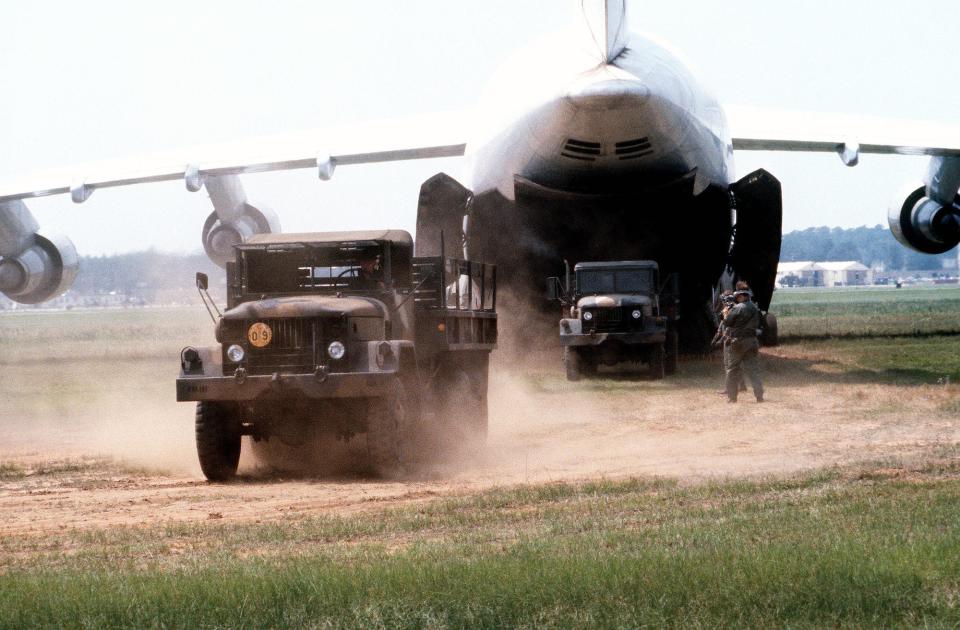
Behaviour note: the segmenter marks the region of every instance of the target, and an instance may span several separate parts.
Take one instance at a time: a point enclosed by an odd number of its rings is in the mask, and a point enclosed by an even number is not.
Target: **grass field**
[[[786,339],[833,336],[848,337],[903,335],[954,334],[960,331],[960,287],[952,286],[896,289],[892,287],[879,287],[819,289],[782,289],[775,292],[770,309],[778,316],[781,336]]]
[[[69,532],[40,538],[0,540],[0,627],[478,627],[771,627],[956,627],[960,622],[960,472],[955,451],[917,468],[896,468],[888,464],[849,470],[832,470],[786,479],[683,486],[667,480],[603,481],[504,488],[405,508],[267,524],[230,525],[218,523]]]
[[[5,374],[0,386],[0,435],[5,435],[4,446],[8,451],[29,448],[36,437],[70,454],[85,450],[97,443],[129,445],[125,450],[104,449],[120,455],[161,450],[175,437],[189,439],[191,408],[175,403],[173,382],[179,369],[179,352],[183,345],[213,343],[213,325],[203,308],[172,308],[6,313],[0,316],[0,369]]]
[[[948,444],[931,455],[898,457],[780,477],[687,482],[659,477],[528,484],[415,500],[396,508],[372,504],[341,513],[299,512],[240,522],[218,519],[84,527],[0,536],[0,628],[61,627],[660,627],[960,627],[960,450]],[[116,440],[127,417],[160,413],[160,422],[133,423],[138,448],[157,448],[176,424],[189,429],[191,410],[172,401],[179,347],[211,339],[211,326],[203,310],[151,310],[0,315],[0,427],[6,448],[26,433],[69,420],[80,436],[85,419],[119,412],[122,424],[109,426],[109,439]],[[848,404],[871,416],[913,413],[919,396],[934,421],[955,424],[960,410],[955,383],[960,382],[960,336],[921,336],[900,326],[926,311],[944,323],[956,314],[957,289],[778,292],[775,307],[790,343],[764,356],[772,395],[791,386],[840,389],[837,414]],[[125,488],[156,472],[120,460],[84,457],[26,459],[6,458],[0,449],[0,495],[37,493],[58,504],[105,486]],[[717,365],[693,360],[672,380],[654,384],[620,379],[581,382],[579,391],[630,401],[640,387],[690,397],[716,386]],[[548,397],[568,387],[555,364],[525,378]],[[816,338],[881,334],[885,330],[908,337],[858,339]],[[892,387],[874,402],[867,398],[881,385]],[[58,425],[65,452],[73,434]],[[281,487],[282,480],[242,481]]]

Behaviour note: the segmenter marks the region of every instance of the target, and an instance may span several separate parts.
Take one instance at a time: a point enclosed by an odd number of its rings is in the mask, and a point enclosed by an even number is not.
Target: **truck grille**
[[[595,330],[600,331],[609,331],[619,329],[622,319],[622,310],[619,308],[602,308],[593,310],[594,317],[592,321]]]
[[[250,374],[269,374],[275,372],[310,372],[318,364],[316,354],[318,347],[322,348],[324,326],[322,320],[301,318],[271,318],[246,321],[244,330],[257,321],[267,324],[271,329],[273,334],[270,344],[263,348],[257,348],[249,344],[245,364]]]
[[[315,320],[294,318],[285,318],[281,319],[272,319],[258,320],[268,325],[273,332],[273,337],[269,346],[263,349],[254,349],[258,351],[277,350],[312,348]],[[254,322],[246,322],[247,328]]]

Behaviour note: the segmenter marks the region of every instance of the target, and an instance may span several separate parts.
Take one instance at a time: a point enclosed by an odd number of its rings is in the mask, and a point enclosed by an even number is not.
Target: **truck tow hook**
[[[234,373],[235,380],[238,385],[241,385],[245,383],[247,376],[246,370],[242,367],[238,367]]]
[[[282,388],[282,384],[281,377],[279,372],[274,372],[271,378],[270,383],[270,388],[275,392],[279,393]]]

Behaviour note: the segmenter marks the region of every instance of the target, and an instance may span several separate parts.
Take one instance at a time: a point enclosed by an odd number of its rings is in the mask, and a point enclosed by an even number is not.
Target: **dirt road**
[[[687,362],[681,376],[659,382],[621,378],[567,384],[553,355],[535,358],[528,370],[503,360],[492,373],[489,445],[481,453],[461,454],[401,481],[372,480],[352,463],[362,458],[362,436],[325,452],[328,465],[320,475],[294,478],[268,470],[245,456],[240,482],[223,485],[207,484],[199,474],[192,438],[192,411],[182,404],[148,411],[134,400],[106,401],[95,432],[76,417],[67,423],[31,427],[7,436],[0,450],[0,535],[95,527],[209,520],[279,521],[311,514],[340,513],[414,502],[501,485],[603,477],[666,476],[689,480],[785,473],[835,464],[924,456],[960,443],[956,386],[883,384],[864,377],[839,374],[835,365],[789,348],[767,352],[768,402],[758,405],[749,394],[732,406],[715,392],[721,382],[717,363]],[[153,415],[165,416],[160,430],[147,429]],[[99,454],[113,456],[113,463],[89,458]]]

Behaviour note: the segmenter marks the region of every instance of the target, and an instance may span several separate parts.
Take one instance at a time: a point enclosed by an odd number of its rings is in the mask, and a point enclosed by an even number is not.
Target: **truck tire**
[[[567,346],[564,350],[564,361],[567,380],[573,382],[581,380],[582,370],[582,357],[576,348]]]
[[[376,474],[386,477],[394,476],[400,473],[409,455],[407,451],[413,427],[414,404],[408,391],[399,378],[396,378],[389,394],[379,398],[372,399],[368,407],[367,428],[367,449],[371,467]]]
[[[597,356],[587,355],[580,351],[579,353],[580,363],[579,361],[581,377],[586,378],[593,378],[597,376],[599,364]]]
[[[228,481],[236,475],[241,447],[240,423],[236,407],[232,404],[212,401],[201,401],[197,404],[195,424],[195,432],[198,457],[202,472],[208,480],[218,482]]]
[[[774,347],[779,344],[778,333],[778,324],[776,316],[772,312],[768,312],[761,320],[760,333],[759,340],[761,345],[765,347]]]
[[[679,341],[677,331],[671,328],[667,330],[665,345],[665,361],[664,370],[666,375],[672,375],[676,373],[678,365],[679,351]]]
[[[649,371],[650,377],[654,380],[660,380],[664,378],[665,374],[665,354],[663,345],[659,344],[654,346],[650,349],[649,358]]]

